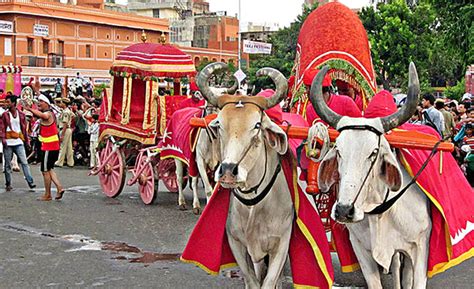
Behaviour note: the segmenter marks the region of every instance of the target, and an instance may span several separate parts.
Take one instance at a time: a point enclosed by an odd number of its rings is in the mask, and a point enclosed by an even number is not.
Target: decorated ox
[[[199,133],[197,138],[194,157],[198,172],[204,184],[205,195],[207,200],[211,197],[213,188],[207,174],[209,170],[214,170],[218,163],[217,154],[218,156],[217,145],[210,131],[206,129],[202,129]],[[178,184],[178,203],[180,210],[186,210],[186,203],[183,191],[184,163],[177,158],[175,158],[177,182]],[[193,193],[193,210],[194,214],[200,214],[201,210],[201,207],[198,195],[198,176],[191,176],[190,175]],[[229,88],[224,88],[208,87],[214,95],[233,94],[237,90],[238,82],[236,79],[233,86]],[[218,108],[207,103],[204,110],[204,116],[218,112]],[[198,98],[202,97],[201,91],[197,91],[195,94]],[[226,69],[226,66],[221,65],[221,69]]]
[[[286,153],[288,145],[287,136],[281,128],[270,120],[263,111],[278,104],[285,97],[287,89],[287,81],[281,73],[271,68],[263,68],[257,72],[257,76],[269,76],[276,84],[276,91],[272,98],[223,95],[219,97],[212,92],[208,85],[208,81],[212,74],[224,64],[211,64],[200,73],[197,79],[198,86],[209,103],[220,108],[218,116],[209,126],[219,143],[219,154],[221,162],[215,174],[215,179],[225,188],[231,189],[234,197],[231,199],[226,229],[231,250],[244,275],[246,288],[275,288],[287,258],[294,212],[290,192],[280,164],[280,156]],[[262,269],[267,255],[269,259],[268,269],[265,277]]]
[[[426,288],[429,241],[432,224],[431,223],[428,199],[418,186],[410,186],[403,195],[385,212],[379,210],[396,194],[404,184],[410,183],[411,177],[399,161],[396,152],[392,151],[383,134],[406,122],[416,110],[419,90],[419,83],[415,65],[411,63],[409,69],[409,85],[406,105],[395,113],[386,117],[372,119],[343,117],[331,110],[323,100],[321,83],[328,68],[323,68],[314,80],[311,87],[310,100],[319,116],[326,122],[340,132],[334,147],[327,153],[320,166],[318,176],[319,186],[322,191],[328,191],[334,184],[338,184],[337,200],[330,215],[338,222],[346,224],[350,234],[350,239],[369,288],[382,288],[379,272],[379,265],[387,273],[392,263],[396,268],[400,261],[399,255],[404,256],[403,261],[402,284],[404,288]],[[395,288],[400,288],[399,280],[394,279]],[[393,272],[397,275],[401,272]]]

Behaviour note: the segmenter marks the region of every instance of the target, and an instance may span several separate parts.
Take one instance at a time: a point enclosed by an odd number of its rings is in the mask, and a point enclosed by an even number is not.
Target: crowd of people
[[[52,91],[36,91],[35,101],[29,102],[11,93],[4,93],[0,90],[0,134],[3,169],[5,176],[5,185],[7,192],[12,190],[11,176],[13,171],[20,171],[20,166],[28,186],[32,189],[36,187],[30,169],[30,165],[41,164],[41,170],[45,179],[46,192],[41,200],[51,200],[51,195],[50,189],[52,181],[57,186],[57,193],[56,198],[60,199],[64,191],[58,179],[53,170],[54,167],[72,167],[76,165],[87,166],[91,168],[96,167],[97,161],[95,157],[99,134],[99,126],[98,122],[101,99],[94,97],[86,91],[90,89],[76,89],[71,93],[65,94],[59,79]],[[82,78],[79,74],[77,78]]]
[[[474,138],[473,134],[474,126],[474,99],[471,95],[467,94],[463,96],[460,102],[453,100],[440,98],[436,99],[432,94],[427,93],[422,96],[422,101],[418,108],[416,113],[412,116],[411,123],[428,125],[435,129],[442,137],[445,140],[453,142],[455,145],[454,155],[471,185],[474,186]]]

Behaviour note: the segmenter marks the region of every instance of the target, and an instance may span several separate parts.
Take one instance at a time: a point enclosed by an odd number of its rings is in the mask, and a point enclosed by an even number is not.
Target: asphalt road
[[[243,288],[243,282],[237,269],[227,271],[216,277],[210,276],[195,266],[182,263],[177,260],[184,247],[197,218],[191,211],[178,211],[176,202],[177,196],[166,192],[160,192],[154,205],[146,206],[140,202],[136,187],[125,187],[124,191],[117,199],[109,199],[102,194],[96,177],[88,177],[86,169],[57,169],[57,173],[68,191],[62,201],[40,202],[35,199],[42,194],[42,180],[37,165],[31,168],[38,187],[35,191],[29,191],[21,173],[14,173],[13,192],[5,192],[2,184],[0,190],[0,288],[89,288],[93,287],[120,288]],[[474,260],[470,260],[429,280],[428,288],[456,288],[461,289],[473,288]],[[341,274],[337,269],[339,265],[334,259],[336,270],[336,285],[345,286],[364,287],[364,282],[361,273]],[[291,288],[289,276],[285,278],[284,288]],[[390,289],[390,276],[384,278],[384,282]],[[165,191],[164,187],[160,185],[160,190]]]

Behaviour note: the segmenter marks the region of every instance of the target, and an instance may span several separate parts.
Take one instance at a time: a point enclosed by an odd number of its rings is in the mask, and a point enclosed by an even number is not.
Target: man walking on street
[[[66,159],[68,167],[74,167],[74,156],[72,144],[72,132],[71,125],[72,119],[74,115],[68,107],[69,99],[67,98],[55,99],[58,101],[58,105],[62,110],[58,121],[58,125],[60,132],[60,152],[58,161],[56,162],[56,166],[62,167]]]
[[[50,100],[45,96],[41,94],[38,98],[39,101],[38,106],[39,110],[33,109],[29,107],[24,108],[28,110],[40,120],[40,128],[39,137],[41,144],[41,154],[40,158],[41,162],[40,167],[44,178],[45,194],[37,200],[44,201],[49,201],[52,199],[51,194],[51,183],[54,183],[57,189],[57,193],[55,199],[57,200],[61,199],[64,193],[64,190],[57,176],[54,171],[54,164],[58,158],[60,145],[58,135],[58,130],[56,124],[56,119],[53,112],[50,109]]]
[[[24,176],[30,189],[32,189],[36,187],[28,164],[25,149],[25,145],[29,146],[29,141],[27,132],[27,128],[25,114],[17,109],[17,96],[9,95],[6,99],[6,105],[7,111],[4,112],[1,119],[3,128],[1,133],[1,137],[3,144],[5,163],[5,183],[7,192],[12,190],[11,181],[11,175],[12,173],[11,162],[14,153],[16,155],[23,171]]]

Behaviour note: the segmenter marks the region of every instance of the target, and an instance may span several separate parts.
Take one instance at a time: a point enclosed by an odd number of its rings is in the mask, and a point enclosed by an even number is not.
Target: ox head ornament
[[[215,95],[209,87],[208,81],[214,72],[221,69],[227,69],[227,65],[223,63],[212,63],[204,68],[197,77],[197,84],[202,92],[205,99],[211,104],[218,107],[220,111],[216,119],[209,124],[209,128],[219,141],[220,165],[216,171],[215,180],[220,182],[223,187],[230,188],[238,188],[244,190],[252,187],[266,176],[265,174],[272,175],[274,169],[279,163],[278,154],[286,154],[288,143],[286,134],[280,127],[271,121],[264,111],[279,104],[285,98],[287,91],[287,82],[284,76],[278,71],[272,68],[262,68],[257,72],[257,76],[268,76],[274,81],[276,88],[275,94],[271,97],[235,95],[227,94]]]
[[[341,116],[330,109],[323,99],[321,82],[328,69],[324,67],[315,78],[311,88],[310,99],[318,115],[327,123],[338,130],[340,134],[336,140],[335,145],[327,154],[321,163],[318,173],[319,188],[323,191],[328,191],[334,183],[339,183],[337,200],[332,210],[332,218],[342,223],[357,222],[363,220],[365,214],[382,204],[391,191],[399,191],[402,184],[403,175],[395,154],[391,149],[383,134],[397,127],[407,121],[416,110],[419,91],[419,83],[415,65],[410,62],[409,71],[409,85],[406,105],[390,116],[370,119]]]

